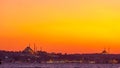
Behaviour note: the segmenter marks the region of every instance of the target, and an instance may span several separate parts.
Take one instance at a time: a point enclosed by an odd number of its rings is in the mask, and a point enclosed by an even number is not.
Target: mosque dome
[[[32,54],[34,54],[34,52],[30,46],[27,46],[23,51],[23,53]]]
[[[102,54],[108,54],[108,53],[105,49],[104,51],[103,49]]]

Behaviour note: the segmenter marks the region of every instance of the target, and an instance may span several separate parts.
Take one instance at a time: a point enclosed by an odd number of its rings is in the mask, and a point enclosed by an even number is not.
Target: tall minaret
[[[110,46],[108,49],[108,53],[110,54]]]
[[[30,46],[30,42],[28,46],[29,48]]]
[[[42,51],[42,47],[40,47],[40,51]]]
[[[34,52],[36,52],[36,46],[34,42]]]

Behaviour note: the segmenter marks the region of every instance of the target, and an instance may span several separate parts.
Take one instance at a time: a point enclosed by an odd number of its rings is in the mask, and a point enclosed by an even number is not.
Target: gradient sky
[[[105,47],[106,49],[110,48],[110,53],[120,53],[120,0],[0,0],[0,49],[3,50],[11,50],[16,51],[23,50],[30,42],[32,49],[35,42],[38,50],[40,50],[41,46],[45,51],[49,52],[53,52],[72,53],[98,53],[102,51]]]

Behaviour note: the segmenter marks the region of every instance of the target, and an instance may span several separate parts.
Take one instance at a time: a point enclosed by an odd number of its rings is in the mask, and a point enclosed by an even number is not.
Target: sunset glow
[[[110,48],[110,53],[120,53],[120,0],[0,0],[0,50],[11,50],[16,51],[23,50],[30,42],[32,49],[35,42],[38,50],[40,50],[41,46],[45,51],[49,52],[53,52],[72,53],[98,53],[102,51],[105,47],[106,49]]]

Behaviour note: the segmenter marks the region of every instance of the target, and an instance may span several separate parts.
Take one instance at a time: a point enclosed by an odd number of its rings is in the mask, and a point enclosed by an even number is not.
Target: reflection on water
[[[29,63],[22,64],[18,63],[11,64],[13,63],[3,63],[5,64],[1,64],[0,67],[1,68],[120,68],[120,64],[83,64],[73,63],[59,64],[43,64],[31,63],[27,64]]]

